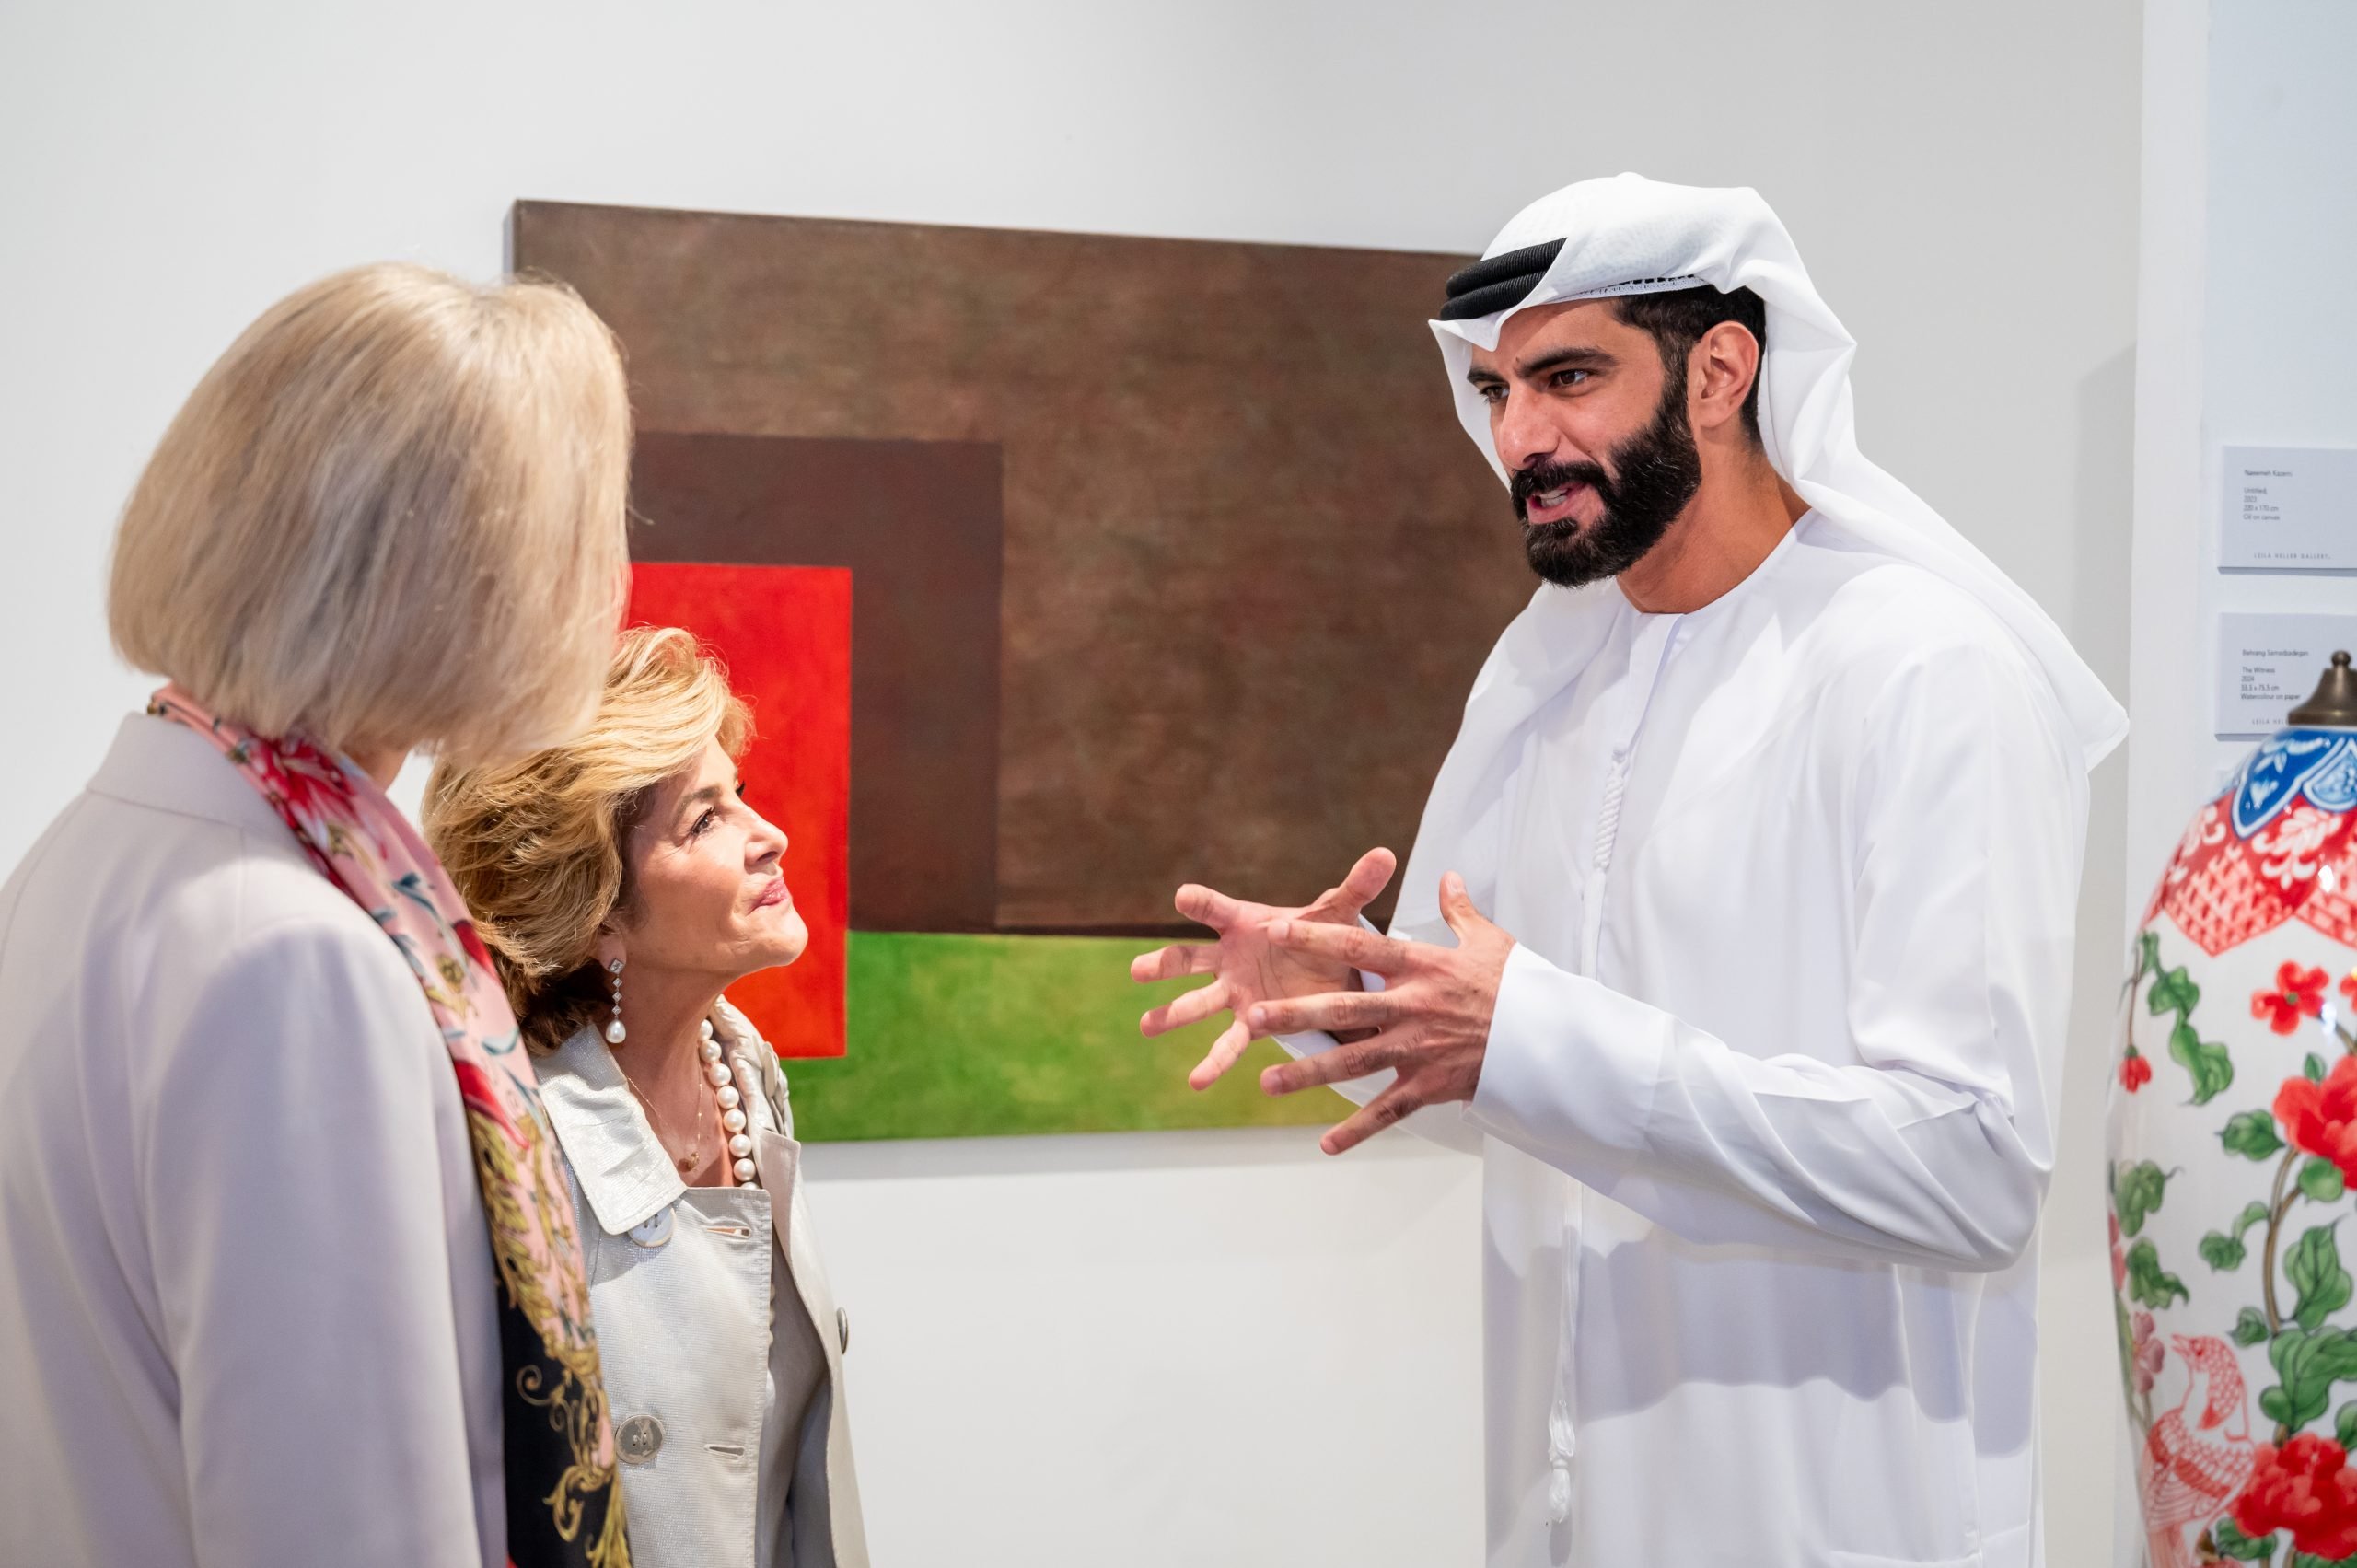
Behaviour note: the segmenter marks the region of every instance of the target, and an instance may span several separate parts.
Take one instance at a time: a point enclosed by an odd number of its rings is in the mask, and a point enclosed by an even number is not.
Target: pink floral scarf
[[[447,1047],[464,1106],[500,1282],[508,1555],[511,1568],[629,1568],[624,1516],[579,1237],[531,1066],[492,962],[455,888],[429,849],[374,781],[328,750],[296,737],[273,741],[213,715],[176,687],[166,686],[147,711],[204,735],[273,807],[318,869],[371,915],[409,963]]]

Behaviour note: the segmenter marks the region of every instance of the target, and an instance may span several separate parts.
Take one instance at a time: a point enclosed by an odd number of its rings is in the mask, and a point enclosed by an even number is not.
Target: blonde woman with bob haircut
[[[322,279],[270,308],[215,363],[172,421],[133,493],[117,528],[108,609],[116,649],[167,681],[0,892],[0,1561],[57,1568],[459,1564],[625,1568],[630,1556],[579,1244],[513,1016],[447,877],[383,793],[412,748],[475,761],[517,755],[563,738],[588,718],[619,619],[630,426],[613,339],[570,291],[530,282],[480,287],[412,265],[377,265]]]
[[[540,1073],[589,1257],[591,1302],[609,1380],[638,1568],[865,1568],[867,1560],[841,1377],[848,1319],[832,1305],[802,1190],[787,1088],[772,1051],[721,993],[737,979],[800,957],[808,934],[780,869],[787,837],[745,803],[737,767],[750,723],[719,664],[684,630],[639,628],[623,634],[596,716],[579,738],[515,763],[437,770],[426,791],[425,830],[476,913]]]

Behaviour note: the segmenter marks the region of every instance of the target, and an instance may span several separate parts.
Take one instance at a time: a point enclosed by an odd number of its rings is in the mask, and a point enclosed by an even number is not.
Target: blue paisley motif
[[[2249,840],[2295,799],[2304,796],[2322,810],[2342,813],[2357,806],[2357,736],[2342,730],[2294,729],[2283,730],[2264,743],[2248,760],[2230,788],[2232,825],[2238,839]]]

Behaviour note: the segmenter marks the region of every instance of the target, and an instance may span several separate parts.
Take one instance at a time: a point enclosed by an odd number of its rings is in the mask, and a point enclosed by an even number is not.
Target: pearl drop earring
[[[611,978],[612,1016],[604,1032],[605,1039],[610,1045],[619,1045],[627,1039],[627,1031],[621,1017],[621,975],[624,966],[624,959],[619,957],[610,960],[606,967]]]

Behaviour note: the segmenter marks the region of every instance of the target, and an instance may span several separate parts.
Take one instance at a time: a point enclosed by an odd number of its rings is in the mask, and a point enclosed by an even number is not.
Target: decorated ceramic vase
[[[2111,1246],[2121,1365],[2151,1568],[2244,1561],[2302,1568],[2357,1562],[2357,677],[2339,654],[2316,695],[2244,762],[2225,792],[2198,813],[2169,864],[2135,936],[2108,1120]]]

